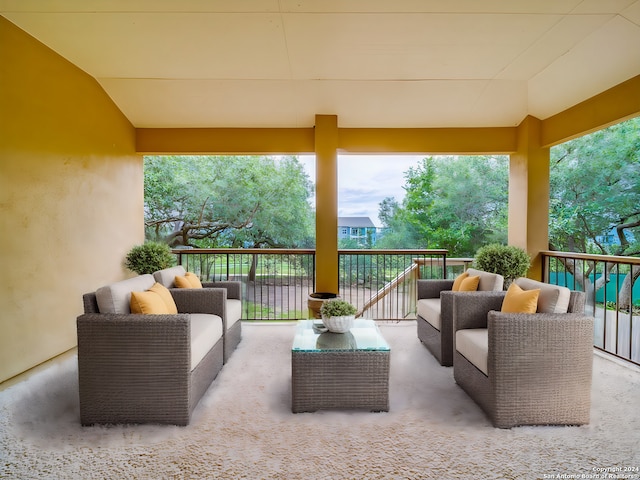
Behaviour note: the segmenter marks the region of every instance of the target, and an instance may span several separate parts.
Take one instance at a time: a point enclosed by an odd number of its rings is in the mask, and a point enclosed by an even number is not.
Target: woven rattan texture
[[[292,409],[293,413],[312,411],[323,409],[341,409],[356,408],[374,411],[389,411],[389,382],[390,352],[366,351],[341,351],[339,352],[292,352]]]

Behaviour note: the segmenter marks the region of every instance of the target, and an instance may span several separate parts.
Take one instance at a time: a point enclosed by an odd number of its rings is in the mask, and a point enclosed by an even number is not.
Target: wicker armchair
[[[241,282],[235,281],[217,281],[215,282],[202,282],[203,288],[224,288],[227,292],[226,300],[221,315],[223,320],[224,330],[224,363],[226,363],[241,340],[241,318],[242,314],[241,291]],[[174,280],[176,276],[184,276],[186,272],[182,266],[177,266],[155,272],[153,275],[156,281],[170,289],[176,288]]]
[[[453,297],[463,292],[452,292],[454,280],[431,279],[429,280],[417,280],[417,335],[419,339],[443,366],[453,366]],[[502,291],[504,278],[500,275],[468,268],[467,273],[471,276],[480,276],[480,281],[478,287],[478,292],[472,292],[473,295],[486,291]]]
[[[487,414],[495,427],[506,428],[521,425],[577,425],[590,423],[590,395],[593,357],[593,318],[584,315],[584,292],[568,291],[569,299],[566,313],[548,313],[520,314],[499,312],[506,292],[488,292],[480,297],[460,295],[453,300],[455,340],[454,379]],[[529,287],[534,286],[531,280],[524,279]]]
[[[85,313],[77,318],[80,418],[82,425],[148,423],[188,425],[192,412],[223,366],[223,342],[221,313],[226,299],[226,289],[176,290],[172,294],[179,314],[144,315],[127,313],[125,301],[112,313],[100,313],[96,291],[83,296]],[[151,274],[124,281],[120,285],[131,285],[134,292],[146,288],[155,283]]]

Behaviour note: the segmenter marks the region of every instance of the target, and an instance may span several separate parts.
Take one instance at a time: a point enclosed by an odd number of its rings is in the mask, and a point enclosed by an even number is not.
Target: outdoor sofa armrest
[[[168,315],[103,314],[91,313],[77,317],[79,391],[81,424],[104,423],[188,423],[189,393],[189,375],[191,367],[190,320],[188,314]],[[166,416],[177,410],[184,412],[179,418]]]
[[[77,318],[78,354],[86,353],[91,357],[106,357],[117,356],[115,362],[122,366],[137,364],[144,364],[146,369],[152,370],[163,362],[167,364],[158,370],[165,371],[166,365],[190,369],[190,318],[188,314],[167,315],[109,314],[91,313],[81,315]],[[169,357],[171,361],[165,362]]]
[[[495,363],[501,363],[500,372],[505,372],[505,368],[512,371],[520,370],[523,374],[531,364],[535,365],[535,370],[542,376],[550,375],[559,368],[572,370],[571,374],[585,374],[576,368],[586,368],[592,364],[594,318],[578,313],[542,313],[528,314],[491,311],[488,315],[489,372],[495,371]]]
[[[494,393],[495,409],[492,420],[496,426],[508,428],[519,423],[581,424],[589,422],[593,359],[593,318],[580,314],[521,314],[490,312],[488,316],[488,374]]]
[[[474,292],[456,292],[453,296],[453,326],[454,332],[458,330],[464,329],[487,328],[487,314],[493,310],[500,310],[505,296],[507,292],[501,291],[478,291]]]
[[[215,282],[203,282],[202,284],[204,288],[223,288],[227,289],[227,299],[241,299],[241,282],[237,281],[217,281]]]
[[[195,313],[212,314],[224,317],[226,305],[227,294],[227,290],[223,288],[211,288],[193,289],[173,288],[169,290],[175,302],[179,313]]]
[[[440,279],[422,279],[417,281],[417,300],[429,298],[439,298],[441,291],[451,290],[453,286],[454,280]]]

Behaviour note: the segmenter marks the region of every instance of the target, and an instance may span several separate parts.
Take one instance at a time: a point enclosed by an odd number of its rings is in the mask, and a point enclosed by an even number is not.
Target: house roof
[[[338,227],[344,227],[367,228],[376,228],[375,226],[369,217],[338,217]]]
[[[517,125],[529,114],[542,120],[640,74],[640,0],[361,0],[152,0],[55,0],[1,0],[0,14],[95,78],[135,127],[313,127],[316,114],[338,115],[340,127],[496,127]]]

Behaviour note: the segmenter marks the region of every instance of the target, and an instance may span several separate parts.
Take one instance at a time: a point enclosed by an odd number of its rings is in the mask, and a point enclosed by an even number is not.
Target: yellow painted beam
[[[139,154],[253,154],[257,155],[268,154],[312,154],[314,150],[314,128],[137,128],[136,133],[136,147]]]
[[[494,128],[342,128],[338,130],[339,138],[338,150],[345,153],[376,154],[386,153],[395,154],[509,154],[516,151],[516,143],[517,131],[515,127],[498,127]]]
[[[338,200],[337,177],[337,150],[338,138],[337,115],[317,115],[315,129],[316,179],[316,292],[338,293],[338,246],[337,223]]]
[[[518,126],[518,151],[510,156],[509,184],[508,227],[508,243],[522,248],[527,251],[532,258],[532,264],[528,276],[534,279],[542,280],[542,261],[539,252],[548,249],[549,199],[549,171],[550,149],[540,145],[540,138],[541,120],[529,116]]]
[[[542,122],[541,137],[541,144],[546,147],[553,146],[634,117],[640,115],[640,75],[639,75],[553,116],[546,119]]]

